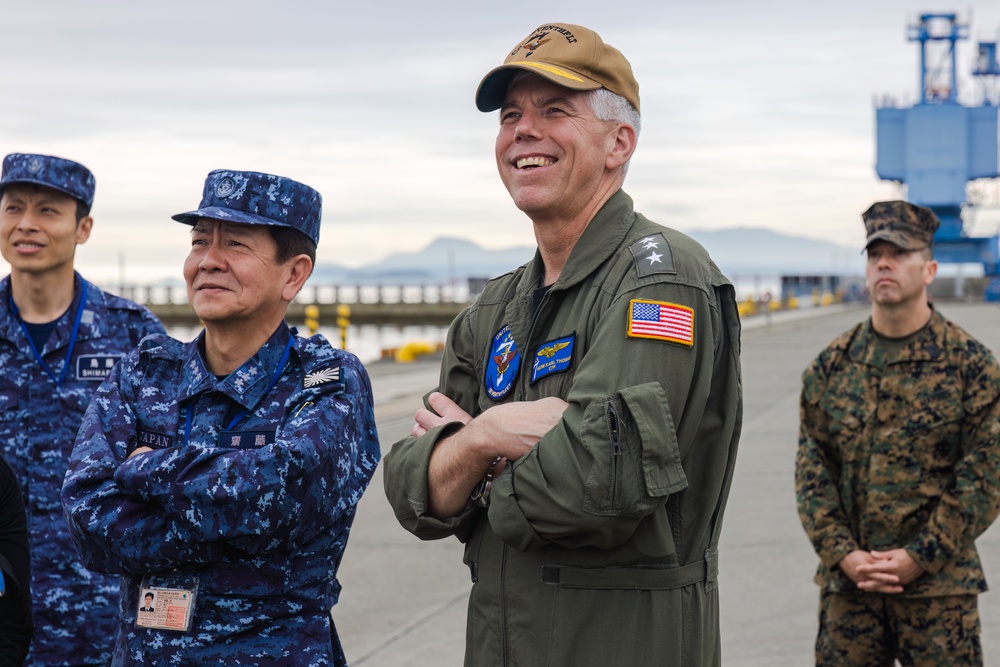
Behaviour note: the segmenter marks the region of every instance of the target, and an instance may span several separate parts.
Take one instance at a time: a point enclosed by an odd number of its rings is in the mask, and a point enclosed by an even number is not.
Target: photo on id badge
[[[191,590],[182,588],[153,588],[141,587],[140,591],[136,622],[136,627],[184,632],[190,628],[195,592]]]

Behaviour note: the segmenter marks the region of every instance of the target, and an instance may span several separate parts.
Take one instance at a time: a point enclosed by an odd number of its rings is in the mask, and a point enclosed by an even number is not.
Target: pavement
[[[865,307],[838,306],[753,316],[744,321],[742,340],[745,416],[738,461],[725,519],[720,549],[720,591],[723,664],[729,667],[796,667],[812,664],[819,588],[812,582],[817,560],[797,518],[794,494],[794,457],[797,444],[800,377],[803,368],[829,341],[868,315]],[[380,470],[362,500],[340,572],[344,591],[333,613],[351,667],[441,667],[463,665],[465,616],[470,581],[467,567],[462,564],[462,545],[455,539],[422,542],[397,525],[384,494]],[[379,362],[369,365],[376,401],[376,414],[383,451],[408,433],[421,396],[436,385],[439,358],[430,357],[411,364]],[[939,309],[997,353],[1000,349],[1000,306],[992,304],[941,303]],[[986,593],[979,598],[985,665],[1000,665],[1000,593]],[[1000,588],[1000,525],[996,524],[976,541],[989,579]]]

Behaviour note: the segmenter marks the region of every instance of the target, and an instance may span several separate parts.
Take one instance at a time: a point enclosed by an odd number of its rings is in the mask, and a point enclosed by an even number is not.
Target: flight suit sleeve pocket
[[[620,392],[638,432],[641,450],[641,461],[647,492],[651,496],[662,496],[677,492],[687,487],[688,483],[681,464],[675,426],[664,390],[659,383],[653,382],[625,389]]]
[[[581,433],[583,444],[592,457],[592,466],[585,484],[584,511],[601,516],[632,516],[645,514],[657,503],[657,499],[687,487],[687,481],[681,466],[675,430],[664,392],[658,383],[648,383],[623,390],[603,400],[596,401],[587,408]]]

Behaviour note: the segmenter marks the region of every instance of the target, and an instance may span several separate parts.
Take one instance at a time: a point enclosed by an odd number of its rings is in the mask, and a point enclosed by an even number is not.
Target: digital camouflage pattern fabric
[[[851,591],[842,593],[822,592],[820,604],[821,626],[825,631],[818,635],[816,645],[816,664],[825,667],[893,666],[898,655],[902,665],[918,665],[922,667],[950,667],[983,665],[980,637],[980,624],[976,596],[965,595],[924,598],[911,598]]]
[[[904,589],[903,597],[930,597],[981,593],[987,586],[974,541],[1000,513],[1000,369],[990,351],[935,310],[930,323],[900,347],[878,345],[869,319],[837,339],[804,371],[801,401],[801,426],[796,465],[796,490],[800,518],[821,560],[815,581],[827,591],[849,591],[856,587],[835,565],[852,550],[905,548],[926,572]]]
[[[72,356],[67,360],[75,317],[85,282],[76,274],[76,299],[39,352],[55,379],[37,361],[24,330],[11,311],[10,277],[0,281],[0,368],[0,446],[23,488],[27,509],[31,544],[32,600],[36,632],[31,659],[35,665],[106,664],[117,625],[118,579],[87,571],[69,535],[60,500],[60,491],[73,443],[90,399],[112,367],[146,335],[163,332],[162,326],[146,308],[88,285]],[[65,369],[65,379],[58,383]]]
[[[341,591],[336,576],[358,502],[380,459],[369,378],[356,357],[331,347],[323,337],[299,338],[283,322],[264,346],[237,370],[221,380],[207,371],[199,351],[200,339],[186,345],[164,336],[151,338],[129,355],[101,387],[85,417],[62,492],[73,534],[90,568],[123,575],[120,632],[114,648],[114,664],[253,665],[344,665],[344,657],[329,614]],[[198,583],[192,630],[183,633],[135,627],[143,581]],[[155,451],[125,458],[140,445],[153,446]],[[280,367],[279,380],[269,392],[268,385]]]
[[[17,183],[28,183],[52,188],[62,192],[84,203],[88,209],[92,206],[96,184],[93,174],[84,166],[71,160],[45,155],[13,153],[5,156],[0,177],[0,193],[6,186]]]
[[[290,178],[257,172],[222,170],[214,170],[208,174],[204,186],[202,199],[197,210],[172,216],[173,220],[194,226],[200,217],[204,217],[236,223],[288,227],[298,230],[310,238],[314,243],[318,243],[320,230],[322,201],[320,193],[312,188]]]

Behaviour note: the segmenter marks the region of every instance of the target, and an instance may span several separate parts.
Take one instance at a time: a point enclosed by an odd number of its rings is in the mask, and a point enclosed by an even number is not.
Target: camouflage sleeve
[[[272,444],[255,449],[237,450],[225,448],[178,447],[155,451],[130,458],[115,471],[114,484],[124,493],[163,508],[164,526],[159,530],[163,537],[197,544],[223,540],[230,545],[255,553],[296,547],[348,519],[370,480],[380,459],[370,386],[363,367],[343,364],[343,387],[323,394],[295,408]]]
[[[851,530],[848,518],[844,512],[839,493],[841,472],[833,459],[826,429],[828,417],[818,403],[826,385],[822,366],[818,358],[804,371],[800,405],[800,427],[795,469],[796,498],[800,520],[822,563],[831,569],[849,553],[860,548]]]
[[[157,317],[147,308],[143,306],[137,316],[134,320],[131,334],[133,341],[133,345],[137,345],[144,337],[154,334],[165,334],[166,330]]]
[[[189,562],[209,562],[218,558],[219,545],[186,543],[164,532],[172,517],[163,513],[162,508],[124,491],[115,481],[115,474],[136,442],[135,417],[131,407],[139,388],[134,378],[142,379],[142,373],[135,370],[140,355],[135,350],[115,367],[96,392],[84,416],[75,445],[70,457],[62,491],[62,500],[71,534],[86,566],[95,571],[118,574],[169,569]]]
[[[963,411],[965,416],[962,428],[962,456],[954,468],[954,484],[939,498],[926,527],[904,547],[924,569],[933,574],[941,570],[951,559],[968,546],[991,525],[1000,512],[1000,367],[989,353],[983,349],[962,364],[964,379]]]

